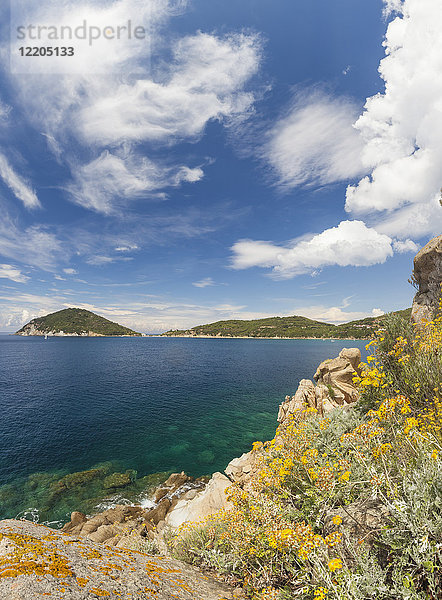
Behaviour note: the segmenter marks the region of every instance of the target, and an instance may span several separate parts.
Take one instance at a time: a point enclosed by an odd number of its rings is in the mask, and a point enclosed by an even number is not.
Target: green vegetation
[[[167,336],[203,336],[273,338],[303,338],[366,339],[371,337],[376,329],[380,327],[385,320],[386,316],[369,318],[340,325],[334,325],[312,320],[301,316],[294,316],[290,317],[275,317],[250,321],[236,320],[221,321],[206,325],[197,326],[189,330],[180,330],[168,331],[162,335]],[[391,314],[410,319],[411,314],[411,308]]]
[[[49,333],[56,333],[63,332],[67,334],[87,335],[92,334],[106,336],[141,336],[141,334],[134,331],[95,314],[87,310],[76,308],[69,308],[41,317],[32,320],[18,331],[15,335],[43,335]],[[32,333],[31,330],[38,330],[39,333]]]
[[[336,409],[324,417],[308,406],[297,411],[281,424],[273,441],[254,444],[255,466],[247,485],[233,484],[228,491],[233,508],[213,515],[199,523],[187,524],[167,541],[174,555],[191,563],[214,570],[228,579],[242,583],[249,597],[258,600],[435,600],[441,598],[442,568],[442,316],[415,329],[408,320],[396,315],[386,318],[369,345],[373,352],[354,381],[360,392],[360,401],[351,409]]]

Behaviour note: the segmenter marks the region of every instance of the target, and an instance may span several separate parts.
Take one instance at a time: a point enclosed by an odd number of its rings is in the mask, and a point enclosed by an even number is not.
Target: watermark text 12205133
[[[30,57],[45,56],[50,57],[55,56],[66,57],[70,57],[75,55],[75,51],[74,47],[63,47],[65,46],[57,47],[41,47],[31,46],[23,47],[18,48],[20,56],[25,57]]]
[[[135,65],[144,72],[150,69],[150,44],[155,26],[153,22],[154,17],[148,1],[141,11],[138,2],[119,3],[111,2],[99,2],[80,4],[75,0],[38,0],[11,0],[10,47],[10,68],[12,73],[31,74],[102,75],[117,73],[125,76],[128,71],[128,64]]]

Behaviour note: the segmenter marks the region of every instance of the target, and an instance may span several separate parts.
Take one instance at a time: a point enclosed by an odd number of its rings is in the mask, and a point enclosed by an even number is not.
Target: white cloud
[[[17,198],[22,201],[25,207],[30,209],[37,208],[41,208],[40,202],[35,192],[29,183],[27,182],[13,169],[4,155],[0,153],[0,176],[4,182],[12,191]]]
[[[116,156],[105,150],[98,158],[87,164],[78,167],[75,173],[74,183],[67,188],[75,202],[83,206],[100,212],[109,214],[113,212],[128,199],[139,197],[166,187],[178,186],[184,182],[196,182],[204,175],[200,168],[190,169],[184,166],[165,167],[144,157],[130,155],[124,158]]]
[[[119,246],[114,248],[115,251],[118,252],[127,252],[134,251],[139,249],[139,246],[136,244],[127,244],[129,245]]]
[[[246,240],[237,242],[232,249],[234,253],[232,267],[238,269],[250,268],[254,266],[272,268],[275,275],[282,278],[287,278],[330,265],[349,266],[368,266],[385,262],[387,258],[393,255],[392,244],[392,239],[369,228],[361,221],[343,221],[336,227],[329,229],[306,240],[297,241],[294,245],[278,246],[267,242]]]
[[[385,84],[385,92],[367,99],[365,111],[356,124],[365,142],[362,159],[370,174],[357,184],[348,188],[346,210],[354,215],[369,215],[372,223],[378,230],[389,235],[401,237],[410,236],[416,239],[439,233],[442,227],[442,209],[439,204],[442,181],[442,80],[440,76],[442,49],[442,5],[436,0],[388,0],[385,8],[401,12],[389,24],[385,40],[386,56],[382,61],[379,70]]]
[[[78,274],[78,271],[76,269],[72,268],[64,268],[63,271],[65,274],[72,275]]]
[[[198,288],[203,288],[217,285],[211,277],[207,277],[197,282],[194,282],[192,285]]]
[[[386,314],[381,309],[373,308],[370,312],[356,311],[346,311],[341,307],[312,306],[294,309],[296,314],[315,320],[336,324],[345,323],[370,317],[378,317]]]
[[[364,171],[361,159],[363,142],[359,133],[353,126],[358,114],[359,107],[351,100],[344,98],[336,98],[316,90],[297,94],[286,116],[276,123],[270,133],[270,140],[264,152],[266,158],[275,170],[281,187],[290,188],[306,184],[324,185],[356,177]]]
[[[222,38],[202,33],[180,39],[173,50],[174,56],[168,73],[163,76],[165,80],[159,83],[149,78],[138,79],[135,83],[116,84],[105,90],[94,89],[76,115],[76,124],[83,139],[90,145],[113,145],[125,142],[156,141],[164,142],[201,136],[207,123],[212,119],[220,120],[248,110],[253,102],[253,95],[243,90],[244,85],[257,70],[260,56],[260,42],[255,36],[240,34],[226,36]]]
[[[397,240],[393,242],[393,247],[395,251],[399,253],[403,253],[412,252],[416,254],[419,250],[419,248],[416,243],[409,239],[405,240]]]
[[[21,270],[17,268],[7,264],[0,264],[0,278],[6,278],[19,283],[26,283],[29,279],[29,277],[23,274],[22,274]]]
[[[133,40],[122,45],[105,43],[95,47],[91,65],[80,58],[80,74],[71,74],[12,77],[18,99],[22,104],[31,123],[46,137],[50,150],[72,171],[72,180],[65,188],[71,200],[87,208],[107,214],[120,210],[132,199],[155,197],[164,189],[202,180],[203,172],[200,166],[181,164],[171,158],[169,147],[178,142],[199,140],[209,122],[217,120],[228,125],[231,119],[249,114],[255,98],[247,89],[248,82],[258,70],[261,57],[261,43],[257,35],[240,33],[220,36],[204,33],[166,39],[162,37],[162,28],[173,12],[171,3],[164,0],[128,0],[97,4],[69,0],[59,5],[48,6],[26,2],[27,22],[47,22],[74,25],[72,19],[107,25],[118,22],[148,23],[154,55],[167,55],[167,60],[157,59],[156,69],[150,72],[150,43],[133,44]],[[94,65],[104,67],[105,74],[94,74]],[[88,156],[87,162],[79,161],[77,156]]]
[[[49,231],[44,227],[40,225],[35,225],[22,229],[7,214],[4,207],[0,205],[2,212],[2,218],[0,221],[0,255],[27,265],[35,266],[45,270],[49,270],[53,269],[56,261],[62,257],[66,257],[69,251],[63,247],[57,236]]]

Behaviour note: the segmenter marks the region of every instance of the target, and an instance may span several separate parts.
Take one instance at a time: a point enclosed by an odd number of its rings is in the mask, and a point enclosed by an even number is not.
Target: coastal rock
[[[344,348],[337,358],[323,361],[318,368],[314,376],[316,386],[311,380],[302,379],[294,396],[287,396],[279,408],[278,421],[282,425],[292,414],[307,407],[314,408],[322,415],[339,406],[356,402],[359,398],[359,394],[353,382],[353,377],[360,374],[361,352],[356,348]]]
[[[284,402],[280,406],[277,419],[279,423],[283,423],[291,414],[308,406],[312,407],[316,407],[315,390],[315,386],[312,381],[304,379],[299,383],[297,391],[293,397],[287,396]]]
[[[10,600],[33,600],[45,596],[57,599],[65,598],[71,600],[92,600],[99,597],[120,598],[134,597],[159,600],[212,600],[231,599],[235,596],[233,588],[204,576],[195,569],[178,561],[98,544],[61,533],[27,521],[6,520],[0,522],[0,563],[1,567],[0,598]]]
[[[314,378],[318,385],[325,385],[329,390],[329,399],[334,406],[338,406],[353,403],[357,401],[359,397],[358,392],[353,382],[353,378],[360,374],[361,353],[359,349],[354,348],[352,349],[343,349],[337,358],[327,360],[321,363],[316,372]]]
[[[413,301],[412,314],[412,319],[414,323],[420,323],[425,320],[429,321],[433,319],[438,309],[441,296],[442,270],[442,235],[432,239],[424,248],[419,251],[414,260],[414,265],[413,278],[418,287],[418,291]]]
[[[233,481],[242,484],[248,479],[253,471],[255,462],[255,456],[251,450],[250,452],[242,454],[241,457],[233,459],[228,465],[224,471],[229,478]]]
[[[194,481],[192,477],[189,477],[186,473],[182,472],[180,473],[175,473],[171,474],[167,480],[156,490],[155,495],[155,503],[159,502],[162,498],[168,495],[170,496],[174,494],[185,484]]]
[[[212,477],[203,491],[198,493],[193,499],[181,498],[176,505],[167,515],[165,521],[167,526],[174,529],[188,521],[193,522],[201,520],[214,513],[222,509],[228,510],[233,507],[227,499],[225,491],[232,483],[226,476],[220,473],[214,473]]]

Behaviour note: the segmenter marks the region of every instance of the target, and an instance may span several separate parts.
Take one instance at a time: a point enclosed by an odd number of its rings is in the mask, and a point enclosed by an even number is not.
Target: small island
[[[369,339],[383,323],[388,315],[384,315],[380,317],[371,317],[339,325],[335,325],[309,319],[301,316],[275,317],[253,320],[232,320],[220,321],[210,324],[197,326],[188,330],[171,330],[161,335],[168,337],[193,337],[197,338],[204,337],[226,338],[297,339]],[[411,314],[411,308],[400,311],[389,313],[410,320]]]
[[[118,324],[87,310],[78,308],[68,308],[40,317],[33,319],[13,335],[28,336],[71,336],[89,337],[118,336],[139,337],[143,334],[134,331],[124,326]]]

